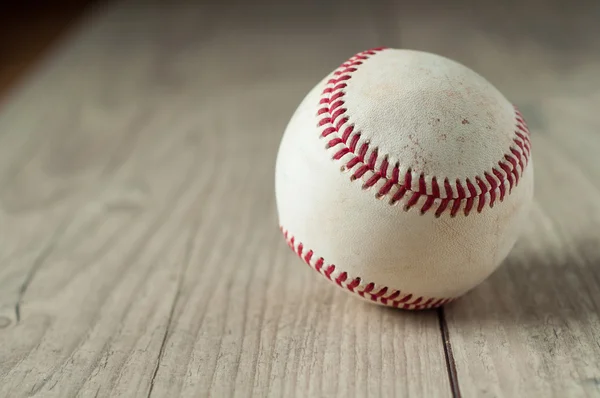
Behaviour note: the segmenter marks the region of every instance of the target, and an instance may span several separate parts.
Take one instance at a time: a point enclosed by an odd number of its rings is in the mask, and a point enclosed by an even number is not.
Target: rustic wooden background
[[[600,3],[577,3],[568,7],[557,1],[441,3],[312,1],[206,2],[138,0],[96,4],[6,96],[0,107],[0,397],[225,396],[577,397],[600,396],[600,48]],[[537,199],[525,233],[503,266],[477,289],[440,311],[404,312],[373,306],[334,288],[294,257],[277,229],[273,187],[275,154],[285,125],[304,94],[326,74],[356,52],[380,45],[433,51],[465,63],[489,79],[522,109],[532,130]]]

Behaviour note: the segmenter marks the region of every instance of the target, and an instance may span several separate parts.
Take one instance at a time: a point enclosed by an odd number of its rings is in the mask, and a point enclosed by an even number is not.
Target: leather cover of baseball
[[[291,118],[282,138],[276,162],[275,182],[279,224],[288,244],[301,259],[326,278],[346,291],[374,303],[408,309],[420,309],[438,307],[464,294],[487,278],[504,260],[515,244],[532,202],[533,192],[533,170],[530,135],[522,115],[491,83],[464,65],[439,55],[413,50],[378,48],[356,54],[317,84],[305,97]]]

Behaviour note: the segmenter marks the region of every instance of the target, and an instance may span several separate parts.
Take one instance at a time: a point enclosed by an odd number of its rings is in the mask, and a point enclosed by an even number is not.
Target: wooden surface
[[[0,101],[4,92],[9,91],[32,66],[40,56],[50,50],[52,45],[85,8],[93,0],[55,0],[50,4],[41,0],[5,0],[0,3]]]
[[[600,148],[600,94],[597,7],[563,9],[544,3],[506,7],[478,2],[440,9],[428,4],[402,6],[385,2],[348,6],[331,3],[173,3],[140,1],[97,6],[0,107],[0,397],[143,396],[258,396],[561,397],[600,396],[600,171],[597,158]],[[379,45],[424,49],[455,58],[483,74],[523,110],[533,133],[536,201],[525,233],[503,266],[479,287],[442,311],[406,312],[372,306],[330,286],[292,254],[278,231],[273,188],[275,155],[284,126],[306,91],[354,52]]]

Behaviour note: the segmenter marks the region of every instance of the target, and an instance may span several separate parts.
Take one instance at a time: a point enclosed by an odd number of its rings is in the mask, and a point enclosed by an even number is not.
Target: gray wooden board
[[[405,314],[363,303],[330,286],[292,254],[278,230],[273,191],[275,153],[286,122],[308,89],[348,56],[373,43],[378,29],[357,9],[342,14],[313,5],[298,6],[296,11],[273,4],[274,12],[261,21],[261,11],[241,3],[237,8],[157,4],[120,3],[95,11],[13,95],[0,112],[1,251],[0,286],[0,396],[216,396],[293,396],[373,395],[382,396],[451,396],[436,313]],[[342,38],[353,30],[346,21],[355,19],[364,25],[362,38],[350,44]],[[305,23],[315,24],[313,35],[305,35]],[[340,19],[324,23],[335,14]]]

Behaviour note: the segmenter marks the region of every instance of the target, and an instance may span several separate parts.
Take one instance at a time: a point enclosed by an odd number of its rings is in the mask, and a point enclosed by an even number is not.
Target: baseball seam
[[[361,140],[363,134],[352,122],[344,105],[345,90],[347,83],[362,63],[386,48],[376,48],[356,54],[334,71],[333,76],[326,84],[321,96],[317,113],[318,125],[321,130],[321,137],[327,140],[326,149],[332,153],[332,159],[342,162],[341,171],[349,173],[351,181],[362,180],[362,190],[374,189],[377,199],[389,198],[389,205],[395,205],[403,199],[405,212],[415,207],[420,208],[421,214],[435,210],[435,216],[439,217],[445,212],[449,212],[452,218],[462,210],[467,217],[474,208],[480,213],[486,205],[492,208],[497,201],[502,202],[518,184],[528,164],[531,153],[531,143],[529,130],[521,112],[515,107],[515,127],[513,143],[496,166],[480,175],[464,179],[438,181],[436,176],[426,176],[397,161],[392,166],[389,154],[381,155],[378,148],[367,139]]]
[[[360,296],[365,299],[388,306],[410,310],[418,310],[436,308],[455,300],[455,298],[440,298],[421,296],[405,292],[385,286],[379,285],[372,282],[366,282],[362,278],[350,275],[346,272],[342,271],[333,264],[327,264],[323,258],[318,256],[310,249],[308,249],[283,227],[280,227],[288,246],[308,265],[323,276],[340,287]]]

